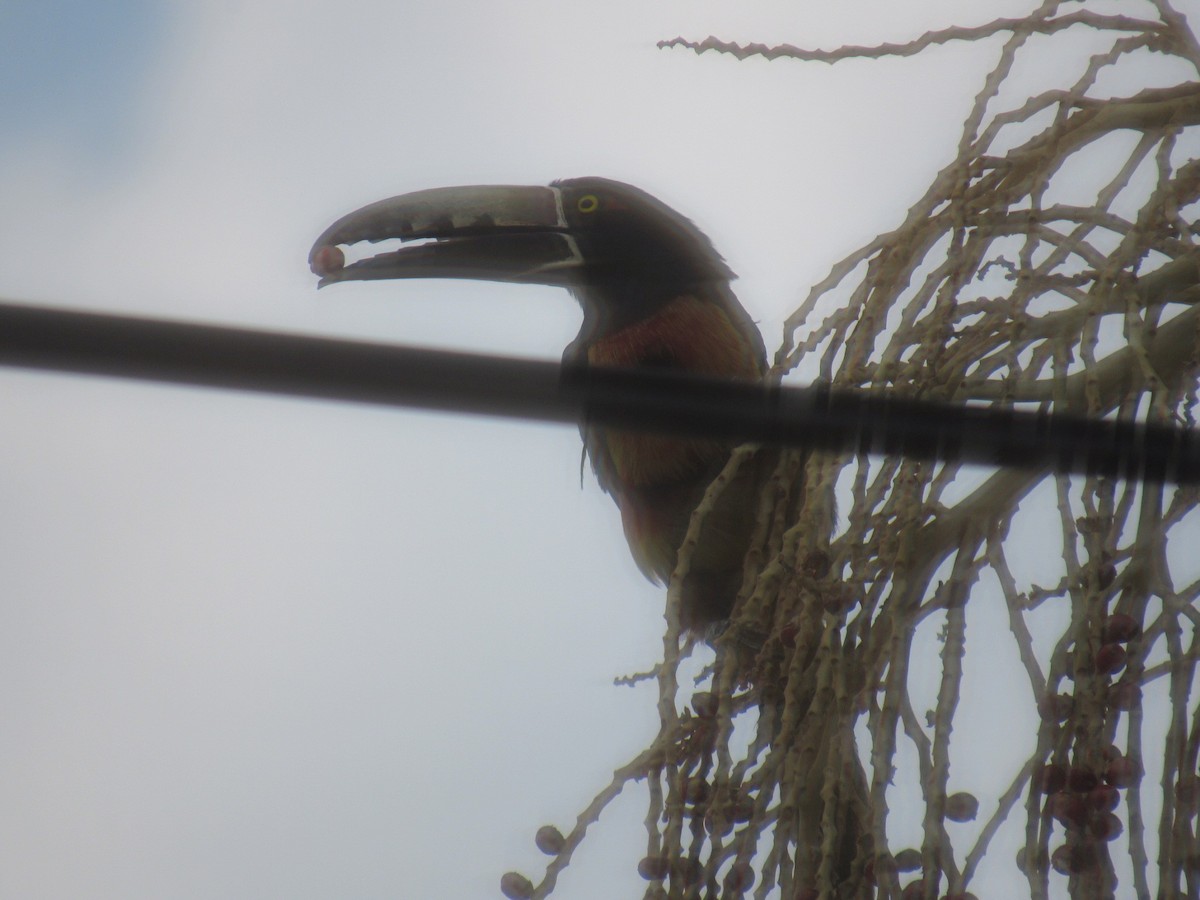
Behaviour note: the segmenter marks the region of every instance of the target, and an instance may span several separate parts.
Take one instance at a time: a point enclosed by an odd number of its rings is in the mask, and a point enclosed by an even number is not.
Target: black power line
[[[1200,482],[1200,439],[1190,429],[1169,425],[1119,422],[1043,412],[906,400],[888,394],[837,390],[826,387],[766,387],[651,369],[604,369],[223,327],[6,304],[0,304],[0,365],[359,402],[561,422],[586,423],[735,440],[965,462],[1187,483]]]

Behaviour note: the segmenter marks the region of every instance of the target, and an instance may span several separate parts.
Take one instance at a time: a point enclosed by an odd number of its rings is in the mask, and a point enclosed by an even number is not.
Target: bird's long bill
[[[319,237],[310,253],[310,268],[321,277],[320,286],[341,281],[410,278],[455,278],[557,285],[567,284],[570,272],[580,264],[579,253],[564,221],[559,190],[544,186],[469,186],[422,190],[370,204],[338,220]],[[341,245],[392,240],[422,242],[346,264]]]

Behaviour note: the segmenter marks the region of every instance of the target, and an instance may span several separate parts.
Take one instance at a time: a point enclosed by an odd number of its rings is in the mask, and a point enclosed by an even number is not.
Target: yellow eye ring
[[[577,209],[582,213],[586,214],[594,212],[599,208],[599,200],[596,195],[592,194],[581,196],[577,202]]]

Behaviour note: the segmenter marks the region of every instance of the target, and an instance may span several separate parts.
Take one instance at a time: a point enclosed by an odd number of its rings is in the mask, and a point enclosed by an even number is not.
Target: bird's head
[[[645,315],[680,292],[715,283],[726,285],[734,276],[703,233],[693,223],[651,195],[626,183],[595,177],[560,180],[548,186],[467,186],[424,190],[376,202],[339,219],[318,238],[310,254],[310,266],[324,285],[342,281],[413,278],[452,278],[566,286],[577,296],[592,327],[616,327]],[[398,239],[406,245],[347,264],[341,246]]]

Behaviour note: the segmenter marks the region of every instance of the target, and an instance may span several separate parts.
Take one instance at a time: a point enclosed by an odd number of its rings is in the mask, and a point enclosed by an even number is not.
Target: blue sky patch
[[[30,138],[51,135],[90,156],[107,157],[122,150],[147,79],[160,46],[166,19],[162,5],[132,0],[106,5],[85,0],[39,0],[0,4],[0,152],[10,151]]]

